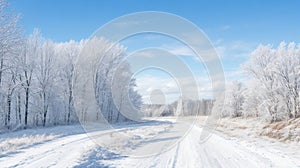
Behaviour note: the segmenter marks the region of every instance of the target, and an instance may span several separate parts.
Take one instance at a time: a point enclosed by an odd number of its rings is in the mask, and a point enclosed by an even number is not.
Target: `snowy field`
[[[80,125],[54,127],[30,130],[24,130],[0,135],[0,159],[1,167],[300,167],[300,159],[299,144],[292,144],[282,143],[256,137],[247,138],[242,131],[234,136],[230,136],[225,130],[221,131],[215,131],[206,142],[201,142],[199,138],[202,131],[201,123],[194,125],[183,138],[179,137],[181,130],[186,130],[188,120],[183,120],[175,122],[175,119],[169,118],[162,120],[151,120],[140,123],[129,123],[122,125],[116,125],[114,131],[110,130],[99,130],[92,133],[96,138],[90,138],[92,134],[86,134]],[[105,144],[101,146],[97,145],[97,138],[104,140]],[[115,132],[127,134],[124,139]]]

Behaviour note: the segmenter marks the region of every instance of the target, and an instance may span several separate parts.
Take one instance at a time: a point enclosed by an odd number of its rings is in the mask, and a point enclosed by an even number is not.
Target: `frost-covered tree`
[[[256,91],[258,100],[256,100],[261,113],[266,112],[268,113],[270,117],[272,122],[280,120],[299,116],[299,94],[300,88],[299,86],[300,82],[299,78],[300,54],[299,46],[297,47],[295,43],[291,43],[287,45],[284,41],[277,48],[273,48],[270,44],[265,46],[261,45],[252,53],[249,61],[244,65],[244,69],[257,81],[257,87],[253,88],[248,88],[248,93]]]
[[[22,43],[21,32],[21,31],[17,24],[19,19],[19,17],[10,12],[8,8],[8,4],[6,0],[0,0],[0,85],[2,82],[3,74],[6,70],[10,68],[7,61],[8,61],[7,57],[11,56],[12,53],[14,53],[18,52],[19,45]]]
[[[300,78],[299,79],[300,71],[300,51],[299,47],[297,48],[295,43],[291,43],[287,45],[284,41],[279,46],[276,52],[277,56],[275,70],[274,68],[274,72],[277,76],[279,88],[279,92],[282,97],[283,101],[281,101],[285,104],[285,108],[286,114],[288,118],[297,117],[300,110],[299,105]]]
[[[31,92],[33,80],[33,76],[34,70],[36,66],[35,63],[35,59],[38,54],[39,54],[40,50],[40,35],[38,30],[35,30],[33,34],[27,39],[21,53],[20,52],[19,59],[19,64],[20,68],[19,79],[24,90],[25,99],[24,106],[24,123],[26,127],[28,124],[28,119],[30,111],[30,106],[29,108],[30,102]]]
[[[261,100],[260,96],[260,92],[258,88],[260,87],[258,84],[258,82],[254,80],[252,80],[247,82],[247,86],[244,91],[243,93],[244,97],[244,102],[242,106],[243,110],[243,116],[248,117],[259,117],[261,116],[260,107]]]
[[[98,66],[94,67],[96,74],[93,81],[94,87],[89,89],[96,93],[96,98],[99,104],[99,108],[94,110],[95,118],[100,119],[102,115],[110,122],[118,122],[127,120],[127,117],[119,111],[128,111],[134,114],[130,107],[141,108],[141,97],[135,90],[136,84],[135,79],[131,79],[132,75],[129,64],[123,64],[127,66],[120,66],[126,55],[126,49],[119,44],[99,38],[94,38],[89,40],[73,41],[62,43],[55,43],[42,37],[41,33],[37,29],[28,37],[23,37],[19,27],[17,26],[18,16],[13,15],[7,7],[7,1],[0,0],[0,105],[0,128],[11,129],[38,126],[42,126],[78,122],[78,118],[75,112],[74,99],[74,93],[75,67],[77,59],[83,48],[87,49],[87,58],[100,58]],[[116,90],[119,95],[114,100],[112,87],[114,83],[119,90]],[[86,118],[84,110],[78,112],[80,118]],[[113,81],[116,74],[120,75],[117,81]],[[85,60],[80,60],[86,63],[94,63]],[[91,64],[87,64],[88,72]]]
[[[270,45],[264,46],[260,45],[251,55],[250,61],[245,64],[245,70],[257,80],[260,84],[261,85],[260,90],[262,101],[265,107],[265,110],[268,112],[272,119],[270,120],[274,121],[278,120],[278,113],[280,98],[278,92],[278,77],[274,71],[276,66],[275,62],[276,58],[276,50],[271,47]]]
[[[233,81],[231,85],[227,86],[225,92],[221,94],[220,95],[220,96],[216,98],[213,109],[213,114],[223,117],[238,117],[242,116],[243,112],[243,105],[245,97],[244,96],[244,89],[241,83],[237,81]]]
[[[126,52],[125,48],[120,45],[116,43],[109,42],[103,39],[93,39],[99,41],[95,43],[97,44],[102,43],[102,46],[107,46],[103,48],[102,53],[97,53],[101,55],[101,59],[96,75],[96,88],[97,100],[99,104],[101,114],[108,122],[116,122],[125,121],[129,119],[139,118],[138,114],[139,108],[140,110],[141,96],[133,89],[135,86],[135,80],[130,79],[133,75],[130,71],[130,66],[124,60],[126,56]],[[133,111],[132,107],[136,107],[138,111]],[[96,115],[98,117],[101,115]]]
[[[243,94],[244,90],[242,86],[242,83],[238,82],[239,81],[234,81],[230,86],[227,91],[226,94],[226,99],[228,99],[228,106],[227,106],[229,113],[231,117],[238,117],[242,116],[242,106],[244,102],[244,96]]]
[[[215,117],[227,117],[228,115],[228,114],[225,109],[226,103],[228,103],[224,101],[226,101],[225,96],[225,92],[220,93],[217,97],[216,97],[214,102],[213,104],[212,111],[212,115]]]
[[[21,30],[18,26],[19,17],[11,12],[8,7],[8,2],[5,0],[0,0],[0,101],[1,105],[0,112],[1,125],[3,122],[5,126],[8,127],[10,126],[12,117],[12,100],[14,95],[14,91],[17,90],[16,71],[16,64],[13,62],[15,58],[19,51],[20,46],[22,45],[22,41]]]
[[[134,78],[130,78],[134,75],[130,72],[130,67],[128,63],[124,62],[123,63],[123,64],[117,68],[116,72],[115,73],[112,85],[112,94],[114,103],[118,110],[116,120],[114,121],[118,122],[125,119],[138,120],[142,117],[142,113],[140,112],[142,101],[141,102],[141,97],[135,89],[136,85],[136,81]]]
[[[81,49],[84,44],[83,40],[79,42],[77,42],[72,40],[64,43],[60,43],[56,44],[56,48],[55,51],[59,61],[59,69],[60,85],[60,89],[62,89],[62,95],[61,95],[64,101],[64,103],[66,114],[65,119],[66,123],[77,121],[77,117],[76,117],[74,105],[73,90],[73,83],[75,67],[76,60],[78,57],[80,53]]]
[[[135,86],[130,84],[132,74],[130,71],[130,66],[124,60],[126,56],[126,51],[124,47],[117,43],[111,42],[105,39],[94,37],[85,43],[80,56],[79,64],[76,65],[75,89],[75,95],[78,95],[75,104],[78,110],[77,113],[81,121],[84,122],[96,121],[105,119],[109,122],[118,122],[125,121],[132,117],[137,117],[131,114],[138,114],[128,109],[129,102],[128,101],[129,93],[136,93],[138,92],[129,91]],[[94,95],[97,102],[92,102],[91,99],[94,99]],[[133,97],[137,99],[138,95]],[[130,114],[130,117],[124,114]],[[94,107],[96,103],[98,107]]]
[[[38,95],[39,99],[39,106],[40,104],[39,110],[42,116],[41,115],[42,121],[42,125],[45,126],[47,120],[47,116],[49,109],[52,93],[56,92],[53,90],[54,84],[55,79],[57,75],[57,71],[58,67],[56,67],[56,58],[54,49],[54,43],[50,41],[44,41],[40,49],[40,53],[37,54],[35,58],[35,62],[36,66],[35,70],[35,75],[37,82],[37,86],[36,91]]]

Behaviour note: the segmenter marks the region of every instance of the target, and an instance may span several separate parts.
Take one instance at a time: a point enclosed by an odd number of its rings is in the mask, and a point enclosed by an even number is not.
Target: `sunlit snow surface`
[[[0,159],[1,167],[104,167],[300,167],[299,150],[287,148],[280,143],[273,143],[265,140],[249,141],[232,138],[216,132],[205,142],[199,141],[202,129],[201,122],[202,118],[190,130],[183,138],[178,137],[180,130],[188,125],[183,118],[180,122],[172,122],[176,119],[168,118],[163,119],[149,120],[139,123],[130,123],[119,125],[115,125],[115,131],[122,132],[125,136],[120,136],[109,129],[95,130],[94,135],[103,140],[100,146],[86,134],[79,125],[69,126],[63,126],[32,130],[24,130],[12,133],[1,135],[0,150],[1,150]],[[136,155],[131,155],[131,151]],[[289,155],[286,153],[289,149]],[[126,150],[128,154],[124,153]]]

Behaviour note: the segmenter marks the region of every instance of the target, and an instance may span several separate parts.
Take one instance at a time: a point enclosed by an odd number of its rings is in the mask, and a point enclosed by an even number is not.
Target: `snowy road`
[[[182,132],[189,128],[188,124],[184,122],[174,122],[170,121],[151,121],[139,124],[132,124],[116,127],[117,131],[107,130],[102,130],[96,131],[88,135],[82,131],[69,135],[63,136],[47,141],[35,144],[31,146],[19,149],[13,152],[0,154],[0,166],[3,167],[140,167],[203,167],[300,167],[300,161],[292,156],[283,155],[280,151],[275,151],[267,148],[262,148],[250,143],[243,142],[214,134],[205,142],[201,143],[199,139],[202,129],[197,125],[192,127],[188,133],[181,139]],[[57,129],[62,129],[65,127],[57,127]],[[95,142],[101,143],[100,147]],[[73,128],[78,129],[78,125]],[[93,136],[92,140],[89,138]]]

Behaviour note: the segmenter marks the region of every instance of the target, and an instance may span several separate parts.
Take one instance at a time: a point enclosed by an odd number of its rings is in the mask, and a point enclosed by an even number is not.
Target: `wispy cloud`
[[[223,25],[221,28],[221,30],[225,30],[223,31],[231,29],[231,26],[229,25]]]
[[[147,76],[149,75],[138,78],[137,79],[137,86],[136,90],[142,95],[143,101],[145,103],[151,103],[150,96],[153,91],[157,89],[161,90],[165,97],[166,102],[169,103],[175,101],[180,95],[180,90],[177,84],[176,80],[175,80],[171,78],[160,77],[150,76]],[[159,102],[162,103],[166,103],[164,102]]]
[[[174,47],[169,47],[169,52],[170,52],[175,55],[188,56],[192,56],[196,55],[194,53],[189,47],[185,46],[172,46]]]
[[[146,50],[142,51],[137,51],[139,52],[135,54],[131,53],[128,55],[133,54],[133,56],[135,56],[147,58],[153,58],[157,55],[153,54],[154,53]]]
[[[212,96],[212,89],[211,82],[209,78],[199,77],[183,77],[176,79],[162,77],[152,76],[147,76],[149,75],[138,78],[137,79],[137,87],[136,89],[142,96],[144,103],[150,103],[150,97],[151,93],[157,89],[161,90],[165,96],[166,103],[170,103],[176,101],[179,97],[183,96],[190,99],[195,99],[195,95],[198,95],[198,98],[211,98]]]
[[[214,42],[215,48],[221,58],[229,58],[227,57],[235,58],[246,57],[255,49],[256,45],[257,44],[249,43],[244,41],[236,40],[238,41],[228,42]]]

